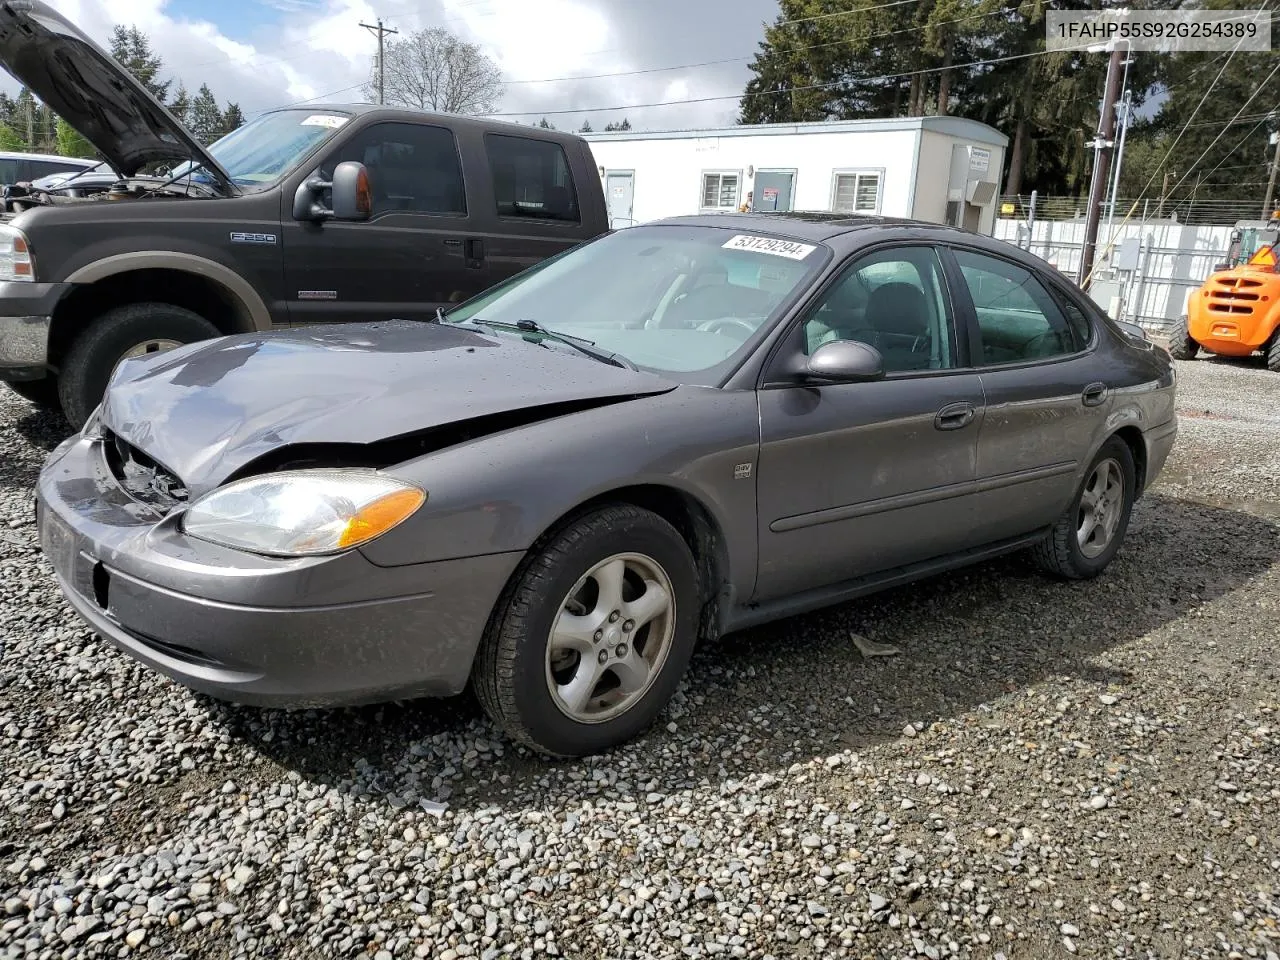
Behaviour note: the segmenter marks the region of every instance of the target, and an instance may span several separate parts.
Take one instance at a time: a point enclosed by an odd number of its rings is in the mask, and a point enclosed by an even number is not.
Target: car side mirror
[[[372,211],[372,195],[367,169],[361,162],[345,161],[336,166],[332,181],[326,180],[317,173],[306,179],[295,192],[293,207],[293,215],[296,220],[319,222],[330,219],[349,221],[368,221]],[[327,189],[330,193],[331,208],[324,205],[323,196]]]
[[[863,342],[852,340],[835,340],[820,345],[808,358],[803,358],[796,373],[802,381],[832,384],[866,382],[881,380],[885,374],[883,357],[877,349]]]

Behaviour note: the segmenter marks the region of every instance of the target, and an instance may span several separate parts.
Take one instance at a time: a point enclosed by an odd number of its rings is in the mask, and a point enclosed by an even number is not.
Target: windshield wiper
[[[531,333],[563,344],[587,356],[604,363],[632,370],[638,370],[635,364],[619,355],[595,346],[594,341],[552,330],[532,320],[520,319],[514,323],[489,321],[476,317],[468,321],[474,324]]]

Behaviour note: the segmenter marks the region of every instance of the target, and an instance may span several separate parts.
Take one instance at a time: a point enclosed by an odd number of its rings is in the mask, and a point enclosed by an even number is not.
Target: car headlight
[[[103,433],[101,419],[102,408],[100,404],[89,415],[81,429],[80,436],[85,439],[92,440],[98,440],[103,439]]]
[[[35,281],[35,268],[30,245],[24,233],[15,227],[0,224],[0,281]]]
[[[303,469],[250,477],[210,492],[192,504],[181,521],[184,532],[192,537],[261,555],[287,557],[330,554],[352,549],[385,533],[412,515],[428,499],[425,491],[412,484],[364,468],[358,469]]]

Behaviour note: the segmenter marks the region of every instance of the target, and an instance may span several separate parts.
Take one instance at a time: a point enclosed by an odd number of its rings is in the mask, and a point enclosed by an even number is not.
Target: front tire
[[[1269,346],[1266,352],[1266,363],[1269,370],[1276,373],[1280,373],[1280,328],[1277,328],[1271,339]]]
[[[1087,470],[1082,484],[1068,509],[1055,524],[1047,537],[1034,548],[1033,555],[1039,567],[1046,573],[1064,579],[1082,580],[1096,577],[1109,565],[1124,540],[1136,494],[1136,472],[1132,451],[1119,437],[1112,437],[1104,443]]]
[[[1189,322],[1188,317],[1183,315],[1175,323],[1170,338],[1168,351],[1171,357],[1176,360],[1192,360],[1196,358],[1200,349],[1200,345],[1189,333]]]
[[[700,594],[695,560],[680,533],[659,515],[629,504],[613,504],[582,514],[552,536],[516,572],[487,629],[473,667],[472,684],[484,711],[512,738],[546,754],[568,757],[592,754],[623,743],[648,728],[676,690],[696,643]]]
[[[7,386],[15,393],[22,398],[42,409],[58,411],[60,404],[57,379],[51,376],[47,376],[39,380],[8,382]]]
[[[139,303],[117,307],[104,313],[77,337],[63,361],[59,379],[59,395],[63,413],[74,429],[79,429],[102,399],[109,379],[117,364],[126,357],[167,350],[174,347],[217,337],[221,333],[212,323],[190,310],[165,303]]]

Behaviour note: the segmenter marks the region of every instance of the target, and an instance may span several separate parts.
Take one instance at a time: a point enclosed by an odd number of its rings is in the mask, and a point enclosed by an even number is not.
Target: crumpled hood
[[[120,363],[102,406],[102,425],[179,476],[193,498],[219,485],[244,466],[282,447],[301,444],[368,444],[491,415],[583,401],[619,399],[668,392],[678,385],[659,376],[608,365],[564,350],[537,345],[512,334],[486,335],[463,326],[392,320],[384,323],[339,325],[219,338]]]
[[[33,94],[84,136],[120,174],[130,176],[147,163],[194,160],[230,183],[224,171],[171,113],[135,78],[73,24],[41,0],[0,0],[0,62],[13,76],[32,89]]]

